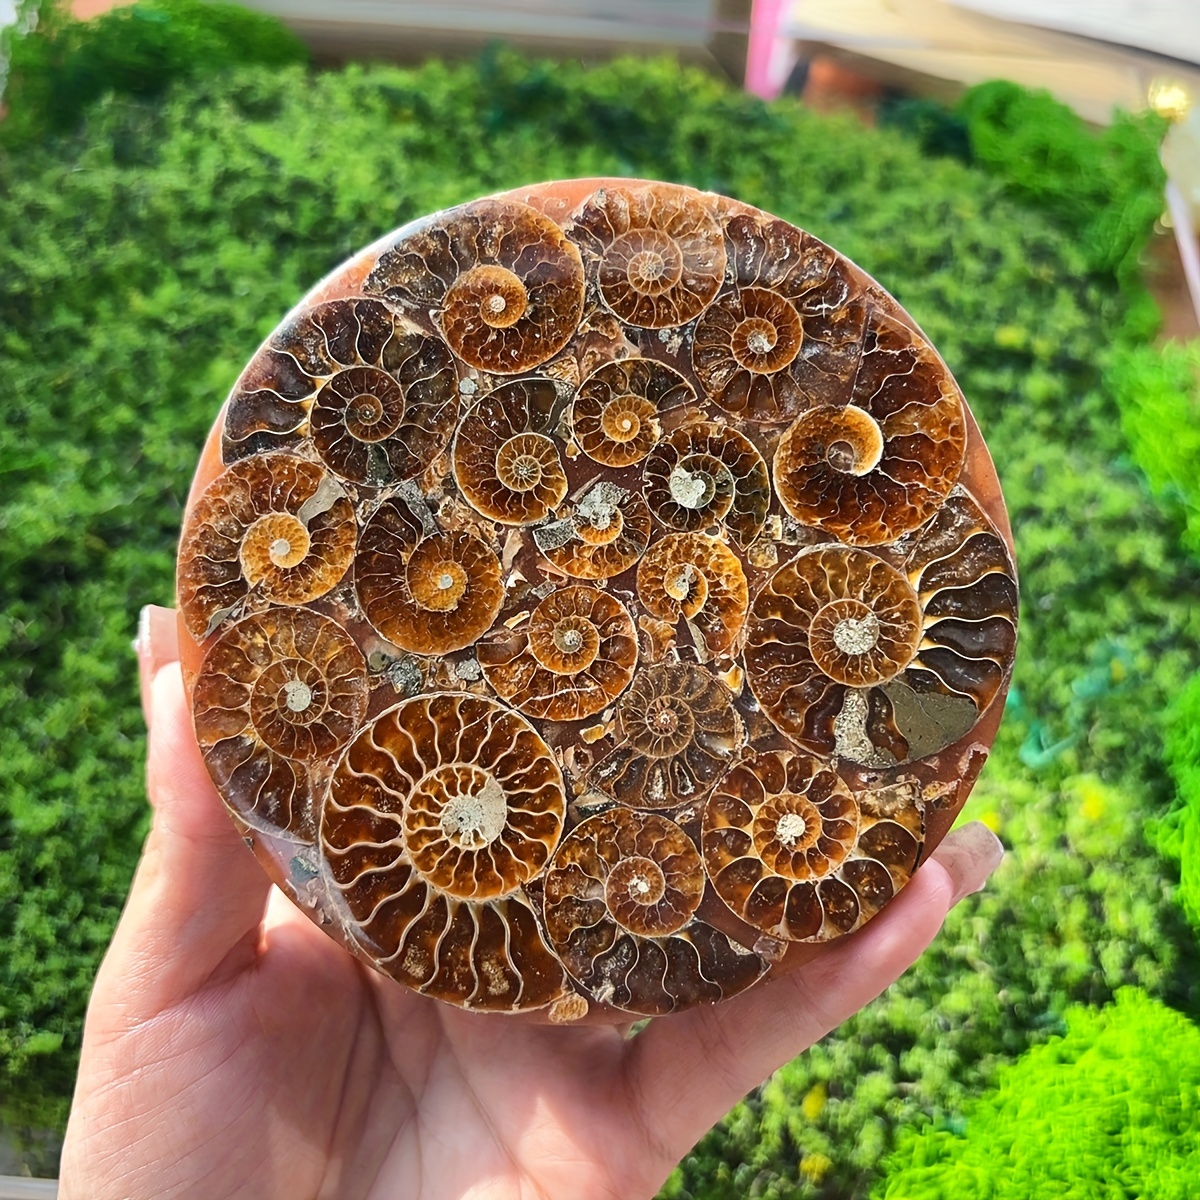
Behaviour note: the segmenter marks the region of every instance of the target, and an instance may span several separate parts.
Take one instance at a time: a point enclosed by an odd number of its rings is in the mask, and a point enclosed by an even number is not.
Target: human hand
[[[633,1039],[617,1027],[552,1027],[513,1017],[467,1013],[424,998],[375,973],[334,943],[273,887],[241,840],[214,791],[196,747],[182,687],[173,611],[148,609],[138,643],[149,735],[148,785],[155,817],[128,901],[92,993],[61,1171],[60,1200],[226,1197],[356,1200],[632,1200],[652,1196],[681,1157],[742,1095],[872,999],[904,971],[935,936],[950,906],[981,887],[1002,856],[999,843],[982,825],[970,824],[949,834],[896,900],[859,932],[829,944],[801,970],[722,1004],[653,1022]]]

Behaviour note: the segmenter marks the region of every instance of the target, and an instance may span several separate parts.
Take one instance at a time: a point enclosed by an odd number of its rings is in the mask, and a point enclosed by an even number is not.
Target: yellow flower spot
[[[999,835],[1002,825],[1002,821],[1000,815],[994,811],[988,811],[979,815],[978,819],[993,833]]]
[[[818,1082],[807,1091],[801,1102],[801,1113],[807,1121],[815,1121],[820,1115],[827,1103],[827,1090],[824,1082]]]
[[[804,1156],[800,1162],[799,1169],[812,1183],[819,1183],[820,1181],[833,1165],[833,1161],[826,1156],[819,1153],[812,1153]]]
[[[1084,779],[1079,786],[1079,793],[1081,801],[1081,813],[1088,821],[1097,822],[1104,818],[1107,814],[1107,805],[1103,788],[1099,781],[1094,779]]]

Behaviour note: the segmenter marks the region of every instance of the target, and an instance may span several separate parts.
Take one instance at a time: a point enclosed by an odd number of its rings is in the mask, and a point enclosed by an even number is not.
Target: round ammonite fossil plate
[[[316,286],[256,351],[217,418],[189,496],[177,571],[182,660],[200,751],[232,818],[275,883],[345,949],[405,987],[468,1010],[524,1013],[559,1022],[655,1016],[719,1002],[794,968],[882,911],[945,834],[980,771],[997,728],[1015,653],[1018,583],[996,471],[958,385],[919,327],[874,280],[810,233],[735,200],[657,182],[595,179],[536,185],[440,212],[383,237]]]

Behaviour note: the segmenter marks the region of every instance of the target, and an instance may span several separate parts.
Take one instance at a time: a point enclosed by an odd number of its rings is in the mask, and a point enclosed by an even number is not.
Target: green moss
[[[1200,561],[1200,341],[1188,345],[1168,344],[1160,348],[1138,347],[1119,356],[1109,378],[1119,406],[1122,427],[1133,459],[1144,474],[1157,500],[1181,523],[1183,546]]]
[[[1190,923],[1200,932],[1200,674],[1195,674],[1180,692],[1170,710],[1166,739],[1166,758],[1177,788],[1176,803],[1162,819],[1149,823],[1151,839],[1163,854],[1180,863],[1179,900]]]
[[[883,1200],[1121,1200],[1125,1197],[1152,1197],[1156,1200],[1190,1200],[1200,1173],[1200,1028],[1139,991],[1131,989],[1120,992],[1116,1004],[1103,1009],[1073,1008],[1066,1013],[1066,1033],[999,1072],[995,1090],[971,1106],[956,1129],[931,1125],[905,1138],[889,1161],[886,1182],[872,1194]]]

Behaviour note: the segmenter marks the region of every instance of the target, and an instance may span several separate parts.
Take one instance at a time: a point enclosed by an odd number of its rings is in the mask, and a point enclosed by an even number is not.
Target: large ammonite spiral
[[[662,441],[649,455],[644,466],[644,484],[647,502],[656,518],[671,531],[693,532],[710,528],[724,528],[739,545],[746,545],[761,531],[772,499],[765,461],[747,437],[723,424],[704,422],[680,428]]]
[[[532,207],[510,201],[486,200],[455,208],[403,231],[379,258],[364,287],[368,293],[433,314],[451,349],[467,364],[482,371],[511,374],[529,371],[560,352],[575,334],[582,310],[584,281],[578,248],[564,236],[560,227]]]
[[[601,296],[617,317],[631,325],[655,329],[683,325],[697,316],[710,304],[721,286],[726,264],[725,240],[711,207],[681,188],[669,193],[660,188],[627,189],[616,187],[596,192],[568,228],[586,251],[598,258],[595,268]]]
[[[247,601],[301,605],[323,596],[340,582],[353,561],[357,533],[351,504],[342,488],[317,464],[284,454],[263,454],[232,465],[208,485],[193,508],[181,547],[178,587],[179,606],[192,638],[203,639]]]
[[[195,728],[206,766],[224,799],[249,826],[301,838],[314,836],[311,787],[357,730],[368,709],[367,665],[357,643],[336,623],[304,608],[276,608],[244,619],[226,629],[207,654],[192,697]]]
[[[651,809],[668,809],[702,800],[745,741],[744,723],[732,705],[732,695],[724,683],[699,665],[663,664],[643,668],[616,711],[617,747],[588,775],[586,783],[630,804]]]
[[[681,374],[665,364],[639,357],[607,363],[596,370],[581,385],[572,404],[572,425],[575,438],[585,454],[598,463],[611,467],[627,467],[644,459],[661,436],[661,415],[695,401],[694,389]]]
[[[949,376],[941,369],[932,348],[901,323],[879,315],[871,319],[850,400],[845,406],[819,405],[802,414],[780,439],[774,461],[774,480],[781,504],[797,520],[853,545],[873,546],[888,543],[924,523],[939,508],[954,485],[961,469],[966,433],[961,397]]]
[[[355,585],[362,613],[380,635],[403,649],[426,655],[445,654],[470,646],[492,626],[504,600],[500,561],[487,543],[466,531],[425,533],[421,522],[407,505],[392,498],[384,502],[362,528],[356,560]]]
[[[790,969],[880,913],[942,838],[966,796],[996,732],[1015,651],[1018,588],[1000,490],[976,424],[948,369],[910,318],[871,278],[817,238],[746,204],[683,187],[627,180],[586,180],[533,186],[433,214],[379,240],[321,283],[267,339],[238,379],[200,464],[185,518],[178,571],[181,659],[201,754],[235,824],[275,882],[336,941],[398,983],[465,1009],[534,1013],[554,1022],[664,1014],[719,1001]]]
[[[492,701],[469,695],[443,694],[412,699],[376,718],[354,739],[334,773],[321,813],[320,845],[354,935],[388,974],[418,990],[471,1008],[510,1010],[540,1007],[562,993],[561,968],[546,947],[524,890],[544,869],[562,833],[565,800],[561,773],[548,746],[524,719]]]
[[[479,401],[463,418],[454,444],[454,472],[458,487],[471,506],[484,516],[506,524],[525,524],[542,520],[556,509],[566,495],[568,485],[556,441],[544,431],[556,393],[553,383],[545,379],[530,379],[504,384]]]
[[[969,496],[952,496],[897,569],[868,550],[836,545],[805,550],[774,573],[754,599],[747,625],[745,659],[748,683],[768,717],[781,732],[812,753],[842,757],[868,766],[888,766],[934,755],[969,731],[996,695],[1016,646],[1016,585],[1005,546]]]
[[[594,587],[580,585],[556,590],[539,603],[525,624],[478,643],[478,657],[486,680],[503,700],[530,716],[557,721],[575,721],[598,714],[624,692],[632,680],[637,657],[636,629],[624,604]]]

